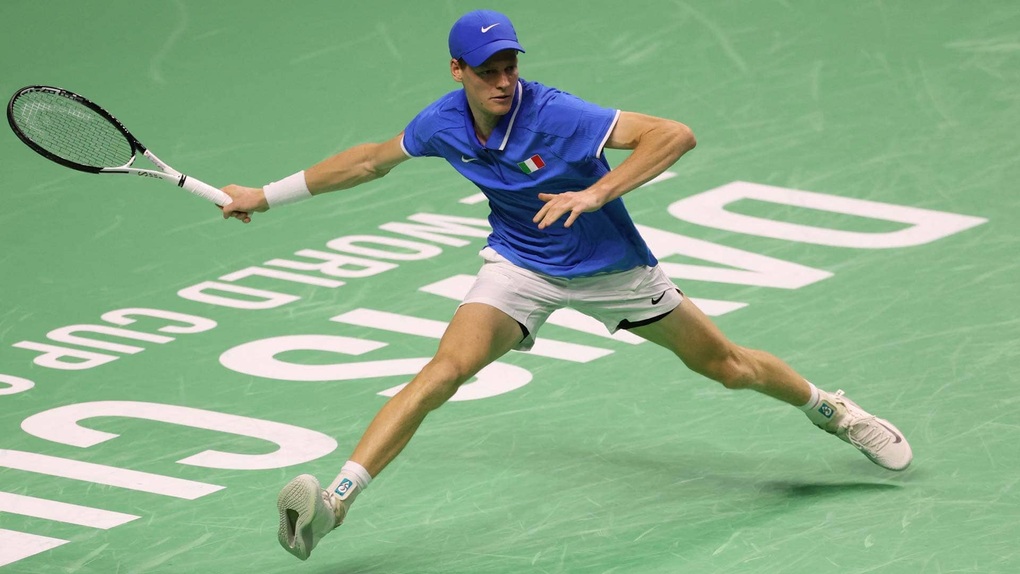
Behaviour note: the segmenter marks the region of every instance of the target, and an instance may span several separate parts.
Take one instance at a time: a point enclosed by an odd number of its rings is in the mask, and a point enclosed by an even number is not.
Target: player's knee
[[[460,385],[467,381],[472,375],[465,367],[454,362],[436,358],[426,365],[412,383],[415,388],[416,394],[424,407],[430,410],[434,410],[449,400],[456,392]]]
[[[735,390],[743,389],[750,386],[753,380],[737,361],[730,360],[720,362],[709,376],[709,377],[723,385],[726,389]]]
[[[747,356],[738,349],[732,349],[702,364],[696,371],[732,390],[746,389],[754,385],[756,378],[754,366]]]

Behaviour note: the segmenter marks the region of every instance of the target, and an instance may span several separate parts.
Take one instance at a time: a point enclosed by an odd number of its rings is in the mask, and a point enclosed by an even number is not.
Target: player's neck
[[[501,117],[485,113],[484,111],[479,111],[472,109],[472,116],[475,134],[480,143],[484,145],[493,132],[500,121]]]

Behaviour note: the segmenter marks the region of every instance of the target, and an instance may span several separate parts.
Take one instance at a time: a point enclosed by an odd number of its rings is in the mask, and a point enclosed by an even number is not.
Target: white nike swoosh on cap
[[[496,23],[489,26],[483,27],[482,26],[481,31],[482,33],[486,33],[494,27],[499,25],[499,23]]]

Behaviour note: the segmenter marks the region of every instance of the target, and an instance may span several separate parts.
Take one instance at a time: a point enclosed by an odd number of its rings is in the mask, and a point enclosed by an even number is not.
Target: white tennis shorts
[[[475,282],[461,303],[483,303],[501,310],[526,328],[527,334],[515,349],[525,351],[531,348],[538,331],[553,311],[567,306],[601,321],[612,334],[620,329],[649,324],[669,313],[681,303],[683,295],[659,266],[651,267],[644,266],[625,271],[571,279],[550,276],[524,269],[509,262],[489,246],[480,252],[484,262]]]

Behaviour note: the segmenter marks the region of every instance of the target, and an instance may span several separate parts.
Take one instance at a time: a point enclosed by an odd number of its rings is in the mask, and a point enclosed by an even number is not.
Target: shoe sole
[[[317,480],[311,475],[300,475],[287,484],[278,495],[277,505],[280,517],[278,539],[281,545],[289,552],[301,560],[306,560],[309,556],[314,543],[311,521],[307,520],[314,515],[316,503],[320,496],[320,486]]]

